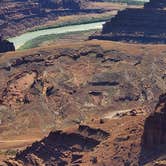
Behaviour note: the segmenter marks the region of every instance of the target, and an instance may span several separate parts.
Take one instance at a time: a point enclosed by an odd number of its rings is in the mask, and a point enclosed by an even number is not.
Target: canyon
[[[160,112],[165,101],[162,96],[158,102],[158,97],[165,92],[166,85],[165,78],[165,53],[166,49],[165,45],[151,45],[118,43],[109,41],[92,40],[74,43],[60,43],[34,49],[18,52],[12,52],[3,54],[0,58],[1,91],[1,117],[0,136],[2,149],[20,149],[16,156],[5,160],[6,165],[56,165],[60,164],[67,165],[73,164],[84,165],[103,165],[121,165],[129,163],[136,165],[161,161],[157,158],[159,154],[152,154],[149,158],[147,151],[154,152],[148,148],[156,144],[156,136],[161,132],[161,138],[165,131],[161,126],[164,122],[160,122],[161,118],[156,118],[156,114],[151,113],[157,104],[155,112]],[[27,143],[21,140],[29,141],[32,138],[39,140],[26,149]],[[17,140],[17,144],[9,144],[10,139]],[[158,131],[157,123],[162,129]],[[164,142],[159,138],[158,144]],[[147,144],[151,139],[153,144]],[[114,116],[109,115],[113,112],[115,112]],[[142,148],[147,146],[147,150]],[[162,112],[159,116],[163,117]],[[45,137],[40,141],[41,137]],[[45,154],[49,152],[49,156]],[[153,157],[156,156],[154,162]]]
[[[119,11],[118,14],[109,21],[104,24],[102,32],[100,33],[95,34],[90,37],[90,40],[94,38],[104,40],[121,41],[141,43],[166,43],[166,35],[165,30],[166,26],[165,24],[166,12],[165,8],[166,4],[165,1],[161,0],[158,1],[152,0],[149,2],[145,3],[144,8],[129,8],[125,10]]]
[[[68,1],[62,0],[58,1],[34,0],[36,1],[30,0],[21,1],[19,0],[9,0],[4,2],[2,0],[0,3],[0,28],[1,30],[0,34],[1,36],[2,34],[5,39],[11,37],[13,37],[28,31],[32,31],[38,29],[36,28],[41,28],[41,26],[45,26],[56,25],[56,21],[61,17],[63,18],[65,16],[70,16],[70,15],[74,17],[75,15],[79,16],[84,16],[88,18],[88,15],[93,14],[99,14],[111,12],[120,9],[122,5],[116,6],[118,5],[110,5],[108,4],[107,8],[100,4],[98,6],[96,2],[87,1],[83,0],[72,0]],[[69,20],[65,20],[69,22],[71,21]]]
[[[165,155],[166,153],[165,149],[166,145],[165,115],[166,95],[164,94],[160,96],[159,101],[154,112],[150,114],[147,118],[142,114],[140,114],[138,110],[134,110],[136,114],[124,115],[120,118],[112,119],[94,119],[86,125],[81,124],[77,127],[68,129],[64,131],[59,130],[49,133],[49,135],[40,141],[35,142],[29,147],[24,150],[17,153],[15,158],[7,160],[6,163],[8,165],[20,166],[25,165],[31,166],[38,165],[81,165],[114,165],[118,166],[125,165],[139,165],[164,166],[166,161]],[[116,127],[116,131],[112,129]]]
[[[119,12],[116,16],[109,21],[105,23],[101,32],[97,32],[88,38],[96,40],[73,40],[72,37],[67,40],[60,40],[35,48],[22,51],[8,52],[0,54],[0,159],[0,165],[7,166],[42,166],[46,165],[59,166],[57,165],[89,166],[93,165],[100,166],[166,166],[166,59],[165,30],[165,0],[152,0],[145,4],[143,8],[138,7],[133,9],[129,8]],[[88,1],[73,0],[69,1],[62,0],[58,1],[49,1],[42,0],[38,1],[28,1],[15,3],[14,9],[18,5],[33,5],[29,7],[35,11],[25,14],[32,18],[33,24],[36,17],[43,16],[45,22],[51,19],[55,19],[55,13],[59,15],[69,14],[75,12],[94,12],[93,8],[87,8]],[[1,43],[5,42],[11,46],[8,51],[14,50],[11,43],[6,40],[1,39]],[[5,36],[9,36],[17,30],[10,31],[9,27],[9,31],[3,32]],[[95,12],[99,13],[107,8],[101,9],[95,7]],[[38,9],[42,9],[40,15],[33,15]],[[8,7],[13,5],[12,1],[7,1]],[[27,17],[21,20],[27,22]],[[2,11],[6,11],[3,4]],[[31,30],[32,26],[30,23],[29,27]],[[24,31],[23,29],[20,28],[20,32]],[[43,23],[39,24],[34,25],[43,25]],[[26,25],[21,22],[21,25]]]

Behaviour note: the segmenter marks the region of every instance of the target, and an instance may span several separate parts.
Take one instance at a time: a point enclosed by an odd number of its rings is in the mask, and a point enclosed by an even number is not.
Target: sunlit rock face
[[[154,0],[149,1],[151,2],[145,3],[144,8],[135,8],[131,9],[131,8],[121,11],[119,11],[117,15],[109,21],[104,24],[103,27],[101,34],[97,34],[91,37],[92,39],[94,38],[107,40],[120,41],[134,42],[147,43],[166,43],[166,11],[165,9],[166,5],[166,1],[162,0],[158,1]]]
[[[0,1],[0,35],[2,35],[6,38],[14,37],[23,33],[34,28],[34,27],[46,25],[49,21],[55,21],[57,20],[59,16],[71,15],[80,14],[81,12],[88,13],[92,13],[101,12],[101,9],[85,9],[88,4],[86,0],[9,0],[7,1]]]

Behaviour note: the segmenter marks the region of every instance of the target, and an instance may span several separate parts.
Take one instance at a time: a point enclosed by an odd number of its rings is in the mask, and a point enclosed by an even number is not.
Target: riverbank
[[[13,42],[15,46],[16,49],[18,49],[23,46],[27,42],[32,40],[38,37],[45,35],[61,34],[77,32],[92,30],[101,29],[103,24],[105,23],[103,22],[99,22],[95,23],[83,24],[78,25],[66,26],[60,28],[56,28],[41,30],[36,31],[32,32],[28,32],[16,37],[12,38],[9,39],[9,41]]]
[[[63,40],[65,42],[76,42],[86,40],[90,37],[89,36],[93,34],[95,30],[96,32],[97,30],[98,29],[94,30],[81,31],[75,32],[71,32],[60,34],[43,35],[28,41],[22,46],[17,50],[22,50],[44,46],[52,44],[54,42],[61,42]]]
[[[143,7],[143,4],[149,0],[111,0],[106,0],[103,2],[93,2],[89,3],[89,8],[95,9],[97,8],[105,10],[105,12],[101,13],[97,13],[83,14],[66,16],[60,17],[55,21],[48,22],[47,25],[37,27],[31,30],[31,31],[40,30],[46,29],[57,28],[70,25],[77,25],[81,24],[92,23],[97,22],[110,20],[110,18],[115,16],[119,10],[122,10],[126,8],[126,7],[133,8],[138,8]]]
[[[28,31],[28,32],[32,32],[40,30],[44,30],[48,29],[64,27],[65,26],[78,25],[83,24],[94,23],[103,21],[107,21],[111,18],[116,15],[117,11],[115,10],[116,11],[107,12],[99,14],[89,14],[77,15],[63,16],[58,18],[57,20],[48,22],[47,24],[42,26],[36,27]]]
[[[28,32],[16,37],[8,39],[12,42],[14,42],[16,49],[20,49],[18,50],[33,48],[40,46],[42,43],[54,41],[58,39],[62,38],[67,35],[68,36],[69,34],[74,35],[79,33],[83,35],[83,31],[85,31],[85,32],[102,28],[101,24],[100,27],[94,27],[93,24],[97,24],[105,21],[110,20],[111,17],[115,16],[118,10],[122,10],[127,7],[127,6],[120,4],[116,4],[108,2],[106,3],[92,3],[90,4],[90,8],[98,8],[105,9],[106,12],[100,13],[96,13],[82,14],[76,15],[62,16],[57,19],[54,21],[50,21],[48,22],[44,25],[35,27],[32,29],[27,29]],[[92,24],[92,28],[88,27],[88,30],[86,27],[82,29],[72,30],[72,26],[76,26],[89,25],[87,24]],[[66,27],[70,29],[70,30],[67,29],[63,31],[64,26],[65,27]],[[51,30],[51,33],[47,32]]]

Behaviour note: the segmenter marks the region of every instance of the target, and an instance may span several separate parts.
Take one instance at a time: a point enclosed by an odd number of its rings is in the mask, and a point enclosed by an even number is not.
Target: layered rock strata
[[[165,70],[166,62],[162,60],[165,59],[165,47],[159,47],[156,56],[156,52],[152,55],[154,47],[146,48],[146,52],[144,52],[145,48],[141,46],[133,46],[134,50],[137,54],[129,49],[125,50],[115,43],[109,48],[104,47],[105,43],[102,45],[91,44],[87,43],[77,44],[73,43],[72,47],[60,48],[54,47],[44,48],[41,50],[29,50],[20,53],[6,54],[0,58],[0,74],[1,78],[0,83],[0,104],[3,114],[2,118],[3,126],[0,126],[1,132],[5,135],[10,129],[10,133],[30,131],[35,127],[40,131],[47,130],[56,126],[61,126],[62,123],[67,125],[72,124],[79,123],[93,116],[109,109],[114,111],[129,109],[138,106],[147,105],[152,107],[157,103],[157,98],[164,90],[166,86],[166,81]],[[18,126],[17,130],[13,130],[13,126]],[[3,106],[9,111],[3,111]],[[6,118],[11,115],[11,119]],[[17,116],[13,115],[17,112]],[[8,129],[6,131],[5,125]],[[24,116],[23,112],[27,115]]]
[[[11,161],[6,161],[7,165],[17,165],[15,166],[27,165],[31,166],[34,165],[39,166],[44,164],[45,165],[50,165],[54,166],[59,165],[63,165],[63,166],[72,164],[73,165],[80,165],[82,162],[82,160],[84,153],[89,153],[103,141],[109,137],[109,133],[103,130],[99,129],[92,128],[88,126],[79,126],[79,128],[75,131],[71,132],[67,132],[59,131],[52,132],[46,137],[39,142],[34,143],[29,147],[22,151],[16,155],[15,160],[17,162]]]
[[[166,5],[165,1],[163,1],[151,0],[150,2],[145,4],[144,8],[132,8],[134,9],[129,8],[125,10],[121,11],[119,11],[117,15],[108,22],[106,22],[103,26],[103,28],[101,34],[97,34],[90,37],[90,39],[91,39],[95,38],[104,40],[123,41],[131,42],[152,43],[166,43],[166,10],[163,9]]]
[[[157,104],[156,111],[146,119],[145,124],[144,134],[143,139],[143,143],[144,147],[151,147],[149,148],[156,146],[162,145],[166,145],[166,94],[160,96],[159,103]]]
[[[87,0],[85,0],[84,4],[82,0],[62,0],[58,1],[54,0],[39,0],[39,5],[40,3],[41,7],[46,8],[53,8],[58,9],[62,8],[67,9],[79,9],[83,8],[84,5],[85,7],[85,2],[87,2]]]
[[[166,150],[166,94],[164,94],[159,97],[159,101],[154,112],[149,115],[146,119],[144,125],[144,129],[142,137],[141,149],[139,157],[139,165],[156,166],[164,166],[166,161],[166,156],[165,158]]]
[[[17,0],[11,1],[13,0],[10,0],[5,2],[1,1],[0,2],[0,28],[1,30],[0,35],[2,35],[3,34],[5,38],[14,36],[38,26],[45,25],[50,21],[55,21],[60,16],[73,15],[83,13],[81,14],[96,13],[100,13],[104,10],[100,9],[91,9],[84,7],[86,6],[86,2],[85,1],[75,0],[67,0],[53,1],[49,0],[49,1],[44,0],[36,1],[30,1],[26,0],[22,1]]]

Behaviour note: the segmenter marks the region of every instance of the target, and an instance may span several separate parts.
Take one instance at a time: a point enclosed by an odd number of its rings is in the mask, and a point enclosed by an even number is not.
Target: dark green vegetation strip
[[[113,16],[111,15],[107,16],[104,16],[100,18],[82,18],[78,20],[74,20],[73,22],[73,20],[62,23],[52,25],[48,26],[44,26],[38,27],[28,32],[31,32],[41,30],[56,28],[64,27],[64,26],[79,25],[83,24],[94,23],[103,21],[107,21]]]

